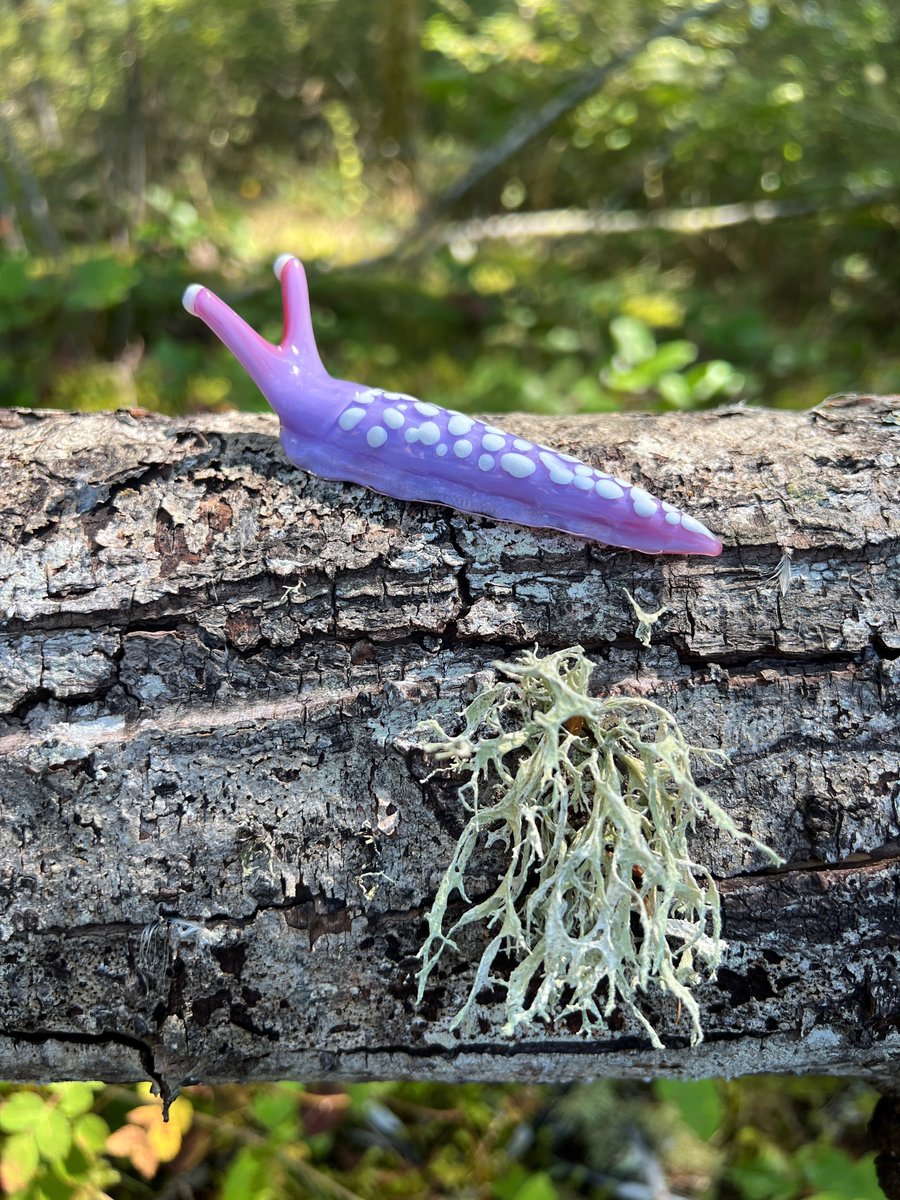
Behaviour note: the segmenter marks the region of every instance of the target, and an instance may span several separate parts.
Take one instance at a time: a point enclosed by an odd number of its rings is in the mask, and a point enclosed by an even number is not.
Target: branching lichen
[[[635,615],[638,621],[638,625],[635,631],[635,638],[645,646],[649,648],[651,644],[653,627],[660,618],[671,611],[666,605],[651,613],[647,612],[642,609],[629,591],[623,588],[624,593],[632,606]]]
[[[469,816],[431,908],[418,979],[419,1002],[438,960],[464,928],[482,921],[490,934],[467,998],[450,1027],[456,1028],[469,1017],[480,991],[490,985],[505,988],[506,1035],[538,1022],[577,1016],[585,1034],[606,1027],[615,1010],[626,1010],[645,1028],[655,1048],[663,1045],[638,1000],[654,984],[672,996],[691,1018],[693,1044],[702,1040],[699,1008],[691,990],[703,975],[714,976],[723,949],[719,895],[708,869],[690,858],[686,835],[698,818],[705,817],[734,837],[749,840],[777,863],[777,855],[737,828],[725,811],[693,780],[691,758],[722,761],[720,752],[691,748],[671,713],[641,698],[596,698],[587,694],[592,666],[579,646],[541,657],[534,651],[498,668],[508,678],[480,694],[463,712],[463,731],[451,736],[434,720],[426,725],[438,738],[426,748],[450,769],[470,772],[459,796]],[[502,842],[508,854],[507,867],[489,896],[472,904],[465,890],[465,870],[483,837],[486,847]],[[516,964],[502,980],[493,973],[501,952]],[[456,894],[468,907],[448,926],[448,908]]]

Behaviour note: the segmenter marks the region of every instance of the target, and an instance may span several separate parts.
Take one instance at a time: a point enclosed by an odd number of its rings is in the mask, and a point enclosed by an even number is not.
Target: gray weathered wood
[[[0,641],[0,1078],[156,1078],[166,1083],[283,1077],[584,1078],[601,1074],[732,1074],[765,1070],[847,1072],[889,1078],[900,1046],[900,702],[900,428],[892,414],[900,400],[852,397],[804,414],[739,409],[699,416],[507,419],[512,430],[580,454],[686,507],[726,539],[721,560],[649,558],[318,481],[287,465],[270,416],[227,414],[172,421],[140,412],[94,415],[1,411]],[[424,716],[450,717],[490,675],[492,661],[534,644],[590,648],[597,690],[648,694],[676,712],[695,743],[728,748],[732,764],[706,782],[741,824],[782,852],[791,866],[773,873],[750,848],[698,828],[694,852],[722,878],[729,949],[719,980],[700,989],[707,1042],[692,1050],[672,1008],[654,995],[647,1002],[670,1049],[655,1053],[631,1024],[586,1041],[561,1028],[507,1042],[490,999],[465,1039],[448,1033],[484,935],[473,929],[459,957],[447,956],[420,1011],[412,1003],[422,920],[461,825],[453,785],[428,775],[414,727]],[[625,586],[646,609],[669,605],[647,650],[638,644]],[[794,553],[786,595],[772,575],[787,548]],[[487,887],[497,860],[481,858],[471,894]]]

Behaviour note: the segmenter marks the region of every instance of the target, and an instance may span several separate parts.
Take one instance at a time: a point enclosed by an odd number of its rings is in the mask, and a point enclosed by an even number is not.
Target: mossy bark
[[[841,1072],[896,1078],[900,1032],[900,496],[900,399],[849,396],[806,415],[741,409],[687,417],[506,418],[508,428],[578,454],[688,509],[725,539],[722,559],[652,558],[383,497],[305,476],[284,461],[272,417],[234,414],[175,420],[139,413],[83,415],[0,411],[0,615],[0,1077],[188,1080],[385,1077],[563,1079],[608,1075],[725,1074],[770,1070]],[[432,716],[445,724],[493,678],[492,664],[536,643],[547,649],[580,643],[590,651],[596,694],[645,695],[675,713],[691,743],[728,750],[732,763],[697,777],[741,827],[785,857],[788,867],[773,872],[754,848],[698,826],[691,853],[720,879],[728,948],[717,980],[697,989],[707,1041],[691,1049],[685,1019],[652,994],[647,1007],[667,1049],[654,1051],[638,1025],[615,1014],[606,1035],[583,1039],[564,1026],[504,1039],[502,997],[484,992],[473,1032],[449,1033],[488,935],[473,926],[431,977],[422,1008],[413,1005],[425,915],[463,824],[453,782],[430,774],[414,727]],[[491,851],[472,862],[470,896],[488,894],[499,866]],[[645,611],[668,607],[642,646],[626,587]],[[791,569],[772,576],[788,549]]]

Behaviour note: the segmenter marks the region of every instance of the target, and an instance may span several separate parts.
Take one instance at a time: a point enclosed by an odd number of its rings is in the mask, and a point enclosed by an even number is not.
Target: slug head
[[[274,345],[263,338],[214,293],[199,284],[189,285],[183,296],[183,305],[188,312],[200,318],[241,363],[286,427],[296,423],[308,392],[318,391],[332,382],[321,362],[313,333],[307,282],[303,266],[298,259],[290,255],[282,255],[275,262],[274,271],[282,286],[284,329],[280,344]]]

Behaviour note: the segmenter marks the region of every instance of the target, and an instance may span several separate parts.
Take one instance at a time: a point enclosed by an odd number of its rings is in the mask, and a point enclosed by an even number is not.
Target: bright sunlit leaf
[[[48,1162],[56,1162],[66,1158],[72,1143],[72,1127],[69,1120],[52,1101],[48,1101],[32,1127],[32,1134],[41,1157]]]
[[[92,1108],[95,1094],[103,1085],[95,1083],[74,1082],[50,1085],[49,1093],[56,1098],[57,1106],[62,1113],[69,1117],[76,1117],[87,1112]]]
[[[722,1123],[725,1113],[719,1087],[714,1080],[681,1080],[659,1079],[654,1082],[654,1090],[657,1096],[677,1109],[683,1121],[703,1140],[707,1140],[715,1133]]]
[[[14,1133],[31,1129],[43,1110],[45,1102],[41,1096],[34,1092],[26,1091],[14,1092],[0,1107],[0,1130],[10,1133]]]
[[[11,1195],[23,1190],[37,1173],[40,1157],[35,1140],[30,1133],[17,1133],[7,1139],[0,1153],[0,1188],[5,1193]]]

